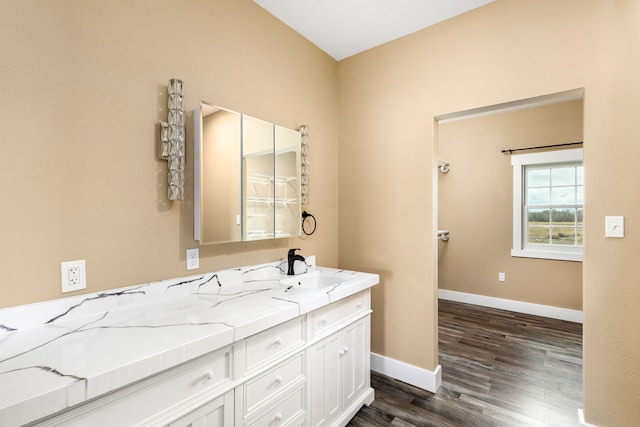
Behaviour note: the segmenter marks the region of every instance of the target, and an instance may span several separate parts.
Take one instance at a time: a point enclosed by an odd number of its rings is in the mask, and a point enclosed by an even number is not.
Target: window
[[[582,149],[574,149],[530,154],[512,155],[514,200],[513,205],[513,243],[512,256],[577,261],[582,261],[583,237],[583,174]]]

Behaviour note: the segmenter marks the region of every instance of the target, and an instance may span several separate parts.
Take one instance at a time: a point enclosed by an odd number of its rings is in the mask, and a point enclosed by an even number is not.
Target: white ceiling
[[[306,38],[338,61],[366,50],[420,30],[489,3],[495,0],[254,0],[255,2]]]

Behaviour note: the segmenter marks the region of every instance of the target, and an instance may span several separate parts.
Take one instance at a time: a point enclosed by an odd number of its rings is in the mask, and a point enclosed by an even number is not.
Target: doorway
[[[583,90],[578,90],[437,117],[437,162],[447,164],[446,172],[439,168],[437,174],[437,196],[438,228],[448,231],[447,240],[439,238],[437,264],[439,297],[578,322],[582,322],[582,263],[512,256],[514,229],[514,192],[511,156],[503,150],[582,141],[583,117]]]
[[[512,256],[514,229],[513,225],[514,189],[510,153],[502,150],[582,141],[584,89],[579,89],[555,94],[439,116],[435,118],[436,177],[434,181],[434,210],[437,214],[437,228],[448,233],[438,233],[436,267],[439,299],[524,313],[572,322],[581,330],[582,316],[583,262],[525,258]],[[578,381],[582,380],[581,344],[574,362],[580,364]],[[443,362],[443,384],[447,377],[447,368]]]

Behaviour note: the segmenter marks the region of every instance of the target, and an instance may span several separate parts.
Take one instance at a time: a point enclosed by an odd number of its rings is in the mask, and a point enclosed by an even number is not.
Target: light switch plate
[[[624,216],[605,216],[605,237],[620,238],[624,238]]]

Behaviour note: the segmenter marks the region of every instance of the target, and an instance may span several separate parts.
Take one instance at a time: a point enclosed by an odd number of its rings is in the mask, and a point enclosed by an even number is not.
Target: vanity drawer
[[[321,308],[312,312],[309,317],[309,321],[311,326],[311,337],[314,339],[332,332],[336,329],[345,324],[350,320],[354,320],[370,311],[370,303],[369,298],[370,292],[367,290],[354,295]]]
[[[214,393],[223,386],[231,384],[232,347],[228,347],[205,355],[126,387],[35,425],[42,427],[56,426],[75,427],[110,427],[116,425],[154,425],[160,419],[175,417],[173,413],[177,405],[207,393]]]
[[[253,427],[270,427],[284,425],[297,425],[304,419],[305,413],[304,404],[305,398],[304,387],[297,388],[289,395],[283,398],[256,418],[246,420],[245,425]]]
[[[245,368],[244,373],[254,370],[305,344],[304,315],[263,332],[257,334],[244,340],[245,360]]]
[[[304,380],[304,353],[300,353],[289,360],[282,363],[256,378],[249,381],[245,384],[244,414],[246,415],[254,411],[262,404],[282,390],[297,381]]]

